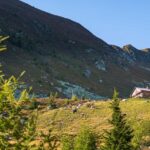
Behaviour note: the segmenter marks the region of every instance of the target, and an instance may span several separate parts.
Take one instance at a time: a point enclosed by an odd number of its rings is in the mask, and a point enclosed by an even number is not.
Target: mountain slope
[[[119,89],[121,96],[129,96],[131,89],[135,86],[146,86],[150,84],[150,53],[148,49],[139,51],[132,46],[128,45],[122,48],[110,45],[95,36],[82,26],[79,24],[68,19],[50,14],[47,13],[30,6],[18,0],[0,0],[0,34],[5,35],[10,35],[10,38],[8,42],[8,51],[0,54],[0,61],[6,74],[8,75],[13,74],[18,75],[21,71],[26,70],[26,74],[23,80],[27,82],[28,84],[33,86],[34,91],[37,93],[47,94],[51,91],[56,91],[65,96],[69,96],[73,93],[87,97],[96,98],[100,98],[99,95],[104,97],[113,95],[112,94],[114,86]]]

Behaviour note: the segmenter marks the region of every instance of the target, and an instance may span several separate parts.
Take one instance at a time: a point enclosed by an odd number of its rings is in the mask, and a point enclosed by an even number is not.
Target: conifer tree
[[[115,89],[114,91],[113,100],[111,104],[111,108],[113,112],[112,115],[112,119],[108,122],[112,125],[112,129],[108,132],[106,130],[106,134],[104,138],[105,140],[105,145],[100,149],[105,150],[133,150],[133,147],[131,143],[133,136],[133,131],[130,126],[129,126],[125,117],[126,117],[126,115],[122,113],[119,105],[120,101],[118,98],[118,93]]]
[[[20,85],[17,79],[13,76],[7,79],[5,79],[5,77],[1,72],[0,77],[0,149],[4,150],[6,149],[10,150],[9,149],[13,150],[13,149],[17,150],[24,149],[30,149],[32,145],[29,145],[30,142],[34,140],[36,127],[36,116],[38,115],[31,114],[30,117],[24,114],[22,110],[25,102],[30,100],[30,98],[29,94],[26,89],[21,91],[17,99],[16,96],[16,92]]]
[[[23,89],[20,87],[24,87],[24,83],[20,82],[19,79],[23,76],[24,72],[17,78],[13,76],[9,77],[11,78],[6,78],[2,71],[0,69],[0,150],[33,150],[37,149],[44,150],[45,148],[45,144],[48,144],[50,150],[54,150],[58,146],[56,138],[53,137],[55,136],[51,136],[51,131],[47,134],[43,134],[39,137],[42,139],[43,138],[42,144],[38,146],[38,145],[33,144],[36,139],[37,135],[36,131],[37,121],[37,110],[32,111],[32,114],[30,111],[30,115],[28,115],[23,111],[26,105],[27,106],[28,106],[28,102],[32,102],[32,99],[30,93],[31,88],[27,89]],[[9,36],[6,37],[0,36],[0,51],[2,51],[6,50],[6,46],[1,43],[6,40]],[[20,93],[17,95],[18,91]]]

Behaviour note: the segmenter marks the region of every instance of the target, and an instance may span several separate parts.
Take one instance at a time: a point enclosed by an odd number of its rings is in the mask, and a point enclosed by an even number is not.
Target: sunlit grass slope
[[[38,130],[47,130],[52,127],[54,133],[56,133],[60,135],[65,134],[67,134],[76,135],[81,127],[86,126],[90,127],[96,133],[101,135],[103,133],[104,129],[110,129],[111,127],[108,122],[108,119],[112,118],[111,117],[111,112],[110,105],[111,101],[97,101],[93,102],[87,102],[82,105],[81,106],[76,113],[73,113],[71,108],[63,107],[57,109],[51,110],[44,109],[39,112],[38,126]],[[150,131],[150,100],[146,99],[130,99],[126,101],[121,101],[120,105],[123,113],[125,113],[128,121],[134,130],[135,136],[135,140],[137,139],[138,140],[141,136],[145,139],[149,139]],[[88,107],[89,103],[93,103],[93,108]]]

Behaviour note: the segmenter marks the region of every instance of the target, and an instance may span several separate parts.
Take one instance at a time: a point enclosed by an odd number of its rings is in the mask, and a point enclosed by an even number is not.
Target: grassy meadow
[[[38,124],[37,131],[41,130],[46,132],[50,127],[55,135],[56,134],[60,136],[65,134],[74,135],[78,134],[81,128],[85,127],[86,126],[90,128],[99,136],[101,137],[104,132],[104,130],[109,130],[111,127],[108,122],[108,119],[111,119],[111,109],[109,108],[111,101],[87,101],[83,102],[77,112],[73,113],[71,108],[77,106],[80,101],[70,105],[68,101],[66,105],[65,105],[56,109],[50,110],[48,110],[47,106],[39,111],[38,120]],[[133,142],[135,142],[139,141],[142,145],[146,145],[146,146],[150,145],[150,100],[148,99],[129,99],[126,101],[121,101],[120,105],[123,113],[127,114],[126,115],[127,120],[131,126],[134,130],[135,137]],[[59,100],[65,103],[66,100]]]

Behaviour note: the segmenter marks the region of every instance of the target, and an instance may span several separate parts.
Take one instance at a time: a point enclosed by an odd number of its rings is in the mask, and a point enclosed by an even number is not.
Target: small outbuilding
[[[132,93],[131,92],[131,97],[134,98],[150,98],[150,88],[143,88],[135,87]]]

